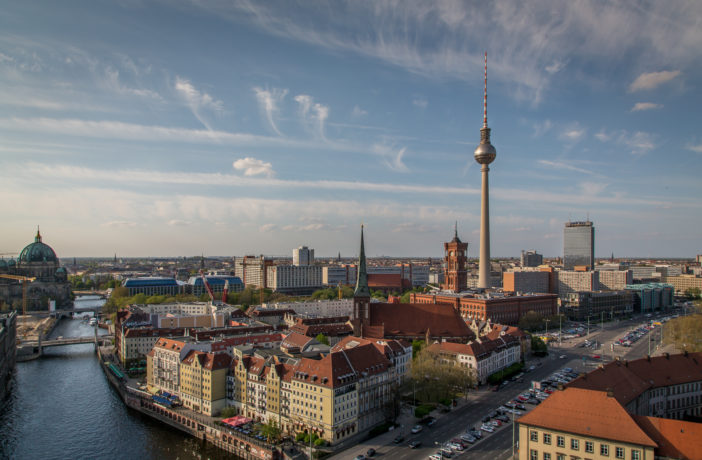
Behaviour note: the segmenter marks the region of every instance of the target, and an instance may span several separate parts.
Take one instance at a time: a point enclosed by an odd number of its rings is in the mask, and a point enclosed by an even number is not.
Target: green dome
[[[54,262],[58,260],[54,250],[49,246],[43,243],[39,232],[38,230],[35,238],[35,242],[28,245],[22,250],[18,259],[19,263],[42,262]]]

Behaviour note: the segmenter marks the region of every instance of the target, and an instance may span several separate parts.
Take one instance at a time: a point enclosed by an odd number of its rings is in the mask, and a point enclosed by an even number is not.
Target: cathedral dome
[[[18,259],[19,263],[42,262],[56,262],[58,259],[53,249],[41,241],[41,236],[38,230],[34,242],[26,246],[21,252]]]

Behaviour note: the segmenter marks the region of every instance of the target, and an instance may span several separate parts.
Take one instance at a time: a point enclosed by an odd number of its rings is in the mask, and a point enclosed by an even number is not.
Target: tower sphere
[[[476,161],[480,164],[490,164],[495,160],[496,156],[496,150],[494,146],[488,142],[489,143],[480,143],[476,149],[474,153],[474,157]]]

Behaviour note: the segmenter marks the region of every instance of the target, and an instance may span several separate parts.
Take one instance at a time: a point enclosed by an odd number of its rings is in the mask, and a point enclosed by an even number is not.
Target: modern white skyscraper
[[[489,220],[489,193],[488,178],[489,164],[496,158],[496,150],[490,141],[490,130],[487,123],[487,53],[485,53],[484,104],[484,116],[480,142],[474,153],[474,157],[477,162],[482,165],[481,169],[482,179],[481,206],[480,245],[479,272],[478,288],[490,288],[490,243]]]
[[[573,270],[575,266],[587,266],[589,270],[593,269],[595,261],[594,250],[595,236],[595,230],[593,224],[589,220],[582,222],[566,222],[564,229],[564,256],[563,261],[565,270]]]
[[[299,248],[293,249],[293,265],[297,266],[306,265],[312,265],[314,262],[314,249],[310,249],[306,246],[300,246]]]

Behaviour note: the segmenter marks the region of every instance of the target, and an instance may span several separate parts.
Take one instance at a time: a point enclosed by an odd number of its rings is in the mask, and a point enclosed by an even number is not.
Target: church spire
[[[364,245],[363,224],[361,227],[361,239],[359,257],[359,262],[357,272],[357,280],[355,289],[354,293],[354,297],[370,297],[370,292],[368,287],[366,263],[366,258],[365,254]]]
[[[40,234],[39,226],[37,226],[37,233],[35,237],[35,242],[41,242],[42,240],[42,238]]]

